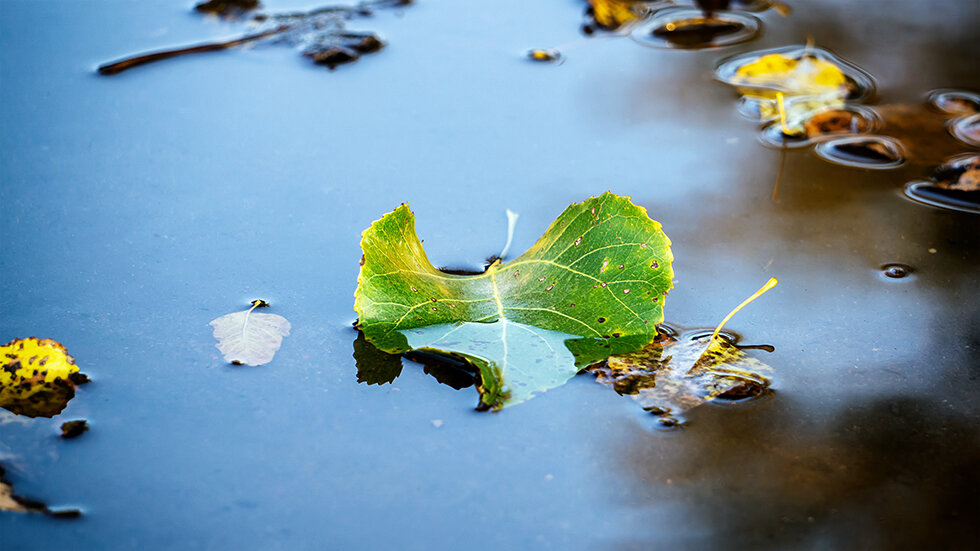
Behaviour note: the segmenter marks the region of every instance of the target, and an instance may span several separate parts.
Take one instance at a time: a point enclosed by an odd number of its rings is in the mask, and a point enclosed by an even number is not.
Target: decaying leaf
[[[52,417],[62,411],[74,396],[76,385],[87,382],[87,377],[80,373],[73,357],[69,355],[63,345],[53,340],[30,337],[25,339],[16,339],[0,347],[0,406],[16,414],[32,417]]]
[[[6,478],[4,468],[0,465],[0,511],[7,511],[23,513],[41,513],[58,518],[77,518],[81,516],[81,512],[77,509],[51,509],[43,503],[16,494],[11,484]]]
[[[799,95],[818,96],[830,93],[839,97],[846,93],[846,78],[841,68],[831,61],[811,56],[796,58],[780,53],[769,53],[739,67],[733,80],[743,94],[761,93],[780,91],[787,95]]]
[[[287,319],[276,314],[253,312],[257,307],[268,307],[268,303],[256,299],[248,310],[227,314],[210,322],[214,337],[219,341],[216,346],[222,353],[226,360],[236,365],[262,365],[270,362],[280,347],[284,336],[288,336],[291,326]]]
[[[0,466],[0,511],[25,512],[42,512],[46,509],[43,505],[16,495],[12,487],[5,477],[5,472],[2,466]]]
[[[756,396],[766,393],[771,382],[766,375],[772,368],[748,355],[725,338],[710,339],[704,335],[699,338],[678,338],[672,335],[663,335],[660,339],[637,352],[612,356],[605,362],[590,367],[589,372],[594,373],[599,383],[609,385],[619,394],[629,396],[646,410],[669,419],[704,402],[719,398],[738,399]]]
[[[596,27],[603,30],[614,31],[619,30],[644,18],[650,11],[649,4],[658,2],[652,2],[637,0],[587,0],[589,5],[587,13],[592,19]]]
[[[582,338],[628,342],[636,349],[651,341],[663,316],[663,301],[672,284],[670,242],[657,224],[627,198],[608,193],[568,207],[530,250],[507,264],[497,260],[480,275],[460,276],[437,271],[428,260],[414,229],[414,217],[405,204],[373,224],[362,234],[363,259],[354,303],[365,339],[387,353],[402,353],[416,348],[464,355],[481,368],[484,405],[496,408],[519,401],[564,382],[576,372],[575,358],[565,345],[566,340]]]
[[[778,284],[777,278],[770,278],[762,287],[728,313],[706,340],[701,336],[676,338],[672,331],[663,331],[654,342],[639,351],[612,355],[604,363],[593,366],[590,370],[597,375],[598,382],[610,385],[622,395],[629,395],[639,402],[646,410],[661,416],[661,423],[670,427],[678,423],[672,415],[686,410],[706,401],[724,396],[742,398],[760,395],[768,389],[770,382],[762,373],[770,370],[764,364],[748,357],[729,340],[720,336],[722,328],[741,309]]]
[[[806,44],[740,54],[723,61],[718,67],[717,75],[720,80],[735,87],[743,97],[743,104],[753,106],[760,121],[778,120],[785,135],[792,136],[808,136],[820,123],[811,123],[808,129],[804,126],[817,114],[832,112],[846,117],[854,128],[870,120],[862,113],[851,110],[851,104],[866,99],[874,93],[874,80],[861,69],[825,49]],[[865,120],[854,119],[854,114]]]

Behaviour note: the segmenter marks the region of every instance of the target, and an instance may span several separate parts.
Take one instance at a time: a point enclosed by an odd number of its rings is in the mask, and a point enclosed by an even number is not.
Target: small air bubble
[[[880,266],[883,275],[889,278],[896,279],[904,278],[910,275],[914,270],[910,266],[898,263],[891,263]]]
[[[649,246],[645,243],[644,243],[639,246],[642,248],[646,248]]]

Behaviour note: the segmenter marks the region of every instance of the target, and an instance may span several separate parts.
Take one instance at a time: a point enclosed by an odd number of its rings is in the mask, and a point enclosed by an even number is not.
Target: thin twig
[[[225,50],[281,33],[292,27],[288,25],[284,25],[255,34],[248,35],[229,41],[208,43],[192,46],[141,54],[99,66],[97,71],[103,75],[113,75],[133,67],[157,61],[184,55]]]

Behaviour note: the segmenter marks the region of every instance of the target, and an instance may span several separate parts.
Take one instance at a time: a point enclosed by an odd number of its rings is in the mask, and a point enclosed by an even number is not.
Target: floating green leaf
[[[496,408],[527,399],[535,393],[561,384],[577,372],[575,358],[565,345],[565,340],[581,338],[616,340],[625,336],[634,349],[652,340],[663,317],[663,299],[672,285],[670,242],[656,222],[628,199],[608,193],[568,207],[530,250],[509,263],[494,262],[483,274],[468,276],[451,275],[438,270],[428,261],[414,227],[414,216],[405,204],[373,224],[362,235],[363,258],[354,305],[366,340],[387,353],[399,353],[418,348],[463,354],[481,368],[484,404]],[[598,361],[605,357],[595,353],[602,347],[590,346],[591,359]]]

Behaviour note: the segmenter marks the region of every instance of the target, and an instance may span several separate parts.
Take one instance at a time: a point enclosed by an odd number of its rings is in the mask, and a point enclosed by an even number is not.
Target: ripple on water
[[[880,266],[879,270],[882,277],[887,280],[902,279],[908,278],[914,271],[912,267],[908,265],[900,263],[887,263]]]
[[[730,11],[716,11],[707,17],[699,8],[665,8],[657,11],[649,21],[635,28],[630,35],[632,39],[643,45],[656,48],[681,49],[703,49],[724,47],[749,41],[757,37],[761,27],[761,21],[754,16],[746,13]]]
[[[795,149],[807,146],[817,142],[841,136],[850,136],[874,132],[880,126],[880,118],[869,108],[857,105],[846,105],[841,108],[825,108],[815,112],[800,125],[795,125],[798,131],[786,133],[780,120],[773,120],[760,131],[760,138],[765,144],[779,148]]]
[[[939,111],[948,115],[957,116],[964,116],[980,112],[980,95],[969,91],[950,89],[939,89],[929,93],[927,100],[930,106]]]
[[[827,161],[840,165],[860,168],[882,170],[897,168],[904,163],[905,158],[901,144],[893,138],[885,136],[869,135],[865,136],[851,136],[833,139],[819,143],[814,149],[816,154]]]
[[[951,134],[960,141],[972,147],[980,147],[980,113],[976,113],[971,115],[955,119],[950,122],[948,127]]]
[[[980,154],[965,154],[950,158],[935,170],[930,180],[909,182],[905,188],[905,195],[913,201],[931,206],[940,208],[980,214]]]

